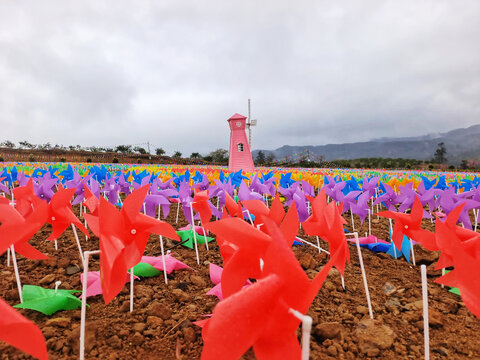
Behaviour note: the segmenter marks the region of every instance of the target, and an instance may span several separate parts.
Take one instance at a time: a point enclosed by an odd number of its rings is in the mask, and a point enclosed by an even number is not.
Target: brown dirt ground
[[[223,265],[217,245],[211,243],[210,252],[200,245],[200,265],[197,265],[194,251],[180,247],[174,248],[175,257],[191,266],[193,270],[174,271],[170,276],[166,286],[162,276],[135,281],[135,302],[133,314],[128,312],[129,298],[128,284],[107,307],[101,296],[89,297],[87,313],[87,341],[86,358],[91,359],[199,359],[203,345],[200,328],[191,323],[211,313],[217,302],[216,297],[205,295],[213,285],[209,279],[208,262]],[[415,246],[417,266],[413,266],[402,259],[396,260],[385,254],[376,254],[362,249],[375,318],[393,330],[393,345],[377,354],[381,359],[406,359],[423,357],[423,334],[422,313],[416,302],[421,300],[420,263],[430,265],[428,273],[429,304],[431,313],[430,346],[432,359],[480,359],[480,321],[466,309],[459,296],[449,292],[432,281],[440,274],[433,271],[432,262],[439,256]],[[345,277],[346,291],[342,289],[339,273],[333,269],[308,312],[313,319],[311,359],[353,359],[367,357],[360,350],[362,343],[355,333],[359,322],[367,317],[365,296],[356,248],[350,244],[351,264],[346,266]],[[80,274],[66,275],[65,269],[70,265],[81,263],[71,228],[58,240],[59,250],[55,251],[53,243],[45,241],[51,230],[46,226],[31,240],[32,244],[51,257],[45,261],[33,261],[17,256],[22,284],[38,284],[47,274],[54,274],[56,279],[43,286],[53,288],[56,280],[62,281],[61,289],[81,289]],[[78,357],[80,310],[61,311],[49,316],[30,310],[19,309],[21,313],[36,323],[45,335],[50,359],[74,359]],[[13,268],[6,266],[6,253],[0,257],[0,296],[13,306],[19,302]],[[326,255],[309,246],[294,246],[294,252],[309,276],[313,277],[327,261]],[[0,359],[29,359],[30,357],[4,343],[0,343]],[[388,235],[388,223],[386,219],[374,220],[371,233],[385,240]],[[146,248],[146,255],[160,255],[159,238],[152,236]],[[326,339],[320,325],[332,322],[339,330],[338,334]],[[84,242],[84,236],[80,233],[83,250],[98,250],[97,237]],[[187,224],[182,215],[179,224],[175,224],[176,207],[172,205],[172,210],[168,220],[176,229]],[[90,260],[90,270],[99,270],[98,257]],[[396,290],[388,296],[383,287],[388,281]],[[357,221],[357,229],[361,235],[369,229],[367,221],[362,227]],[[255,358],[251,350],[242,357],[246,360]],[[427,229],[433,230],[433,225],[428,219],[423,223]],[[304,236],[302,229],[298,235],[315,243],[314,238]],[[329,247],[322,242],[324,249]]]

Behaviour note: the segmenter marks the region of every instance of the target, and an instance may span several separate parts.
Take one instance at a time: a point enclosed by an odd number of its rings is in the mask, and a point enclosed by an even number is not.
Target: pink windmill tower
[[[241,169],[247,172],[251,172],[255,170],[249,143],[245,131],[247,117],[238,114],[234,114],[228,121],[231,130],[229,156],[229,171],[237,171]]]

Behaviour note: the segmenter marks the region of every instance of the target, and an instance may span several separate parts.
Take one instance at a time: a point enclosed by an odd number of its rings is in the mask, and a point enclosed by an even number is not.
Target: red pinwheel
[[[477,274],[480,268],[480,259],[473,256],[465,251],[461,241],[455,233],[447,224],[437,220],[436,227],[436,239],[441,251],[447,253],[452,260],[454,269],[444,276],[437,279],[436,282],[458,288],[460,292],[463,301],[469,310],[480,319],[480,279]]]
[[[85,227],[75,215],[72,210],[71,199],[76,191],[75,188],[69,189],[64,189],[60,184],[59,190],[55,193],[50,202],[48,210],[49,210],[47,221],[52,225],[52,232],[46,240],[56,240],[72,223],[76,226],[87,236],[89,236],[88,231]]]
[[[334,266],[343,274],[346,262],[350,259],[348,246],[343,226],[346,222],[341,215],[343,204],[337,205],[333,201],[327,204],[325,191],[322,189],[315,199],[309,198],[312,205],[312,214],[303,224],[304,229],[306,234],[319,236],[329,243],[329,249],[331,256],[332,265]]]
[[[120,291],[124,284],[124,275],[127,270],[135,266],[140,261],[145,249],[150,233],[162,235],[172,239],[179,240],[178,236],[171,225],[143,214],[139,212],[149,188],[149,184],[130,194],[125,200],[121,212],[103,198],[100,199],[99,217],[89,214],[85,214],[88,224],[100,239],[100,256],[102,279],[102,286],[105,303],[108,304]]]
[[[399,213],[391,211],[384,211],[377,214],[379,216],[390,218],[395,220],[393,231],[392,239],[396,247],[400,251],[404,235],[405,235],[409,238],[419,242],[427,249],[436,250],[436,247],[434,238],[434,234],[424,229],[421,229],[421,225],[424,209],[418,197],[416,195],[410,214]]]
[[[84,184],[84,200],[83,202],[85,205],[89,210],[92,215],[97,216],[98,216],[98,211],[100,203],[99,198],[93,194],[86,184]]]
[[[21,315],[1,299],[0,300],[0,340],[1,340],[41,360],[47,360],[48,357],[45,339],[40,329],[33,323]]]
[[[212,216],[212,210],[210,206],[208,190],[196,192],[194,196],[192,205],[193,209],[199,212],[201,221],[203,226],[209,223]]]
[[[264,264],[260,279],[254,284],[219,303],[213,312],[212,316],[203,327],[204,348],[201,359],[207,360],[220,358],[225,359],[237,359],[249,348],[253,346],[256,357],[261,360],[268,359],[299,359],[302,352],[295,333],[300,321],[288,311],[292,309],[305,313],[316,295],[331,267],[331,260],[311,283],[306,276],[291,249],[287,244],[280,230],[272,220],[266,218],[265,227],[275,241],[271,241],[263,256]],[[227,280],[222,278],[222,283]]]
[[[30,259],[47,259],[48,257],[33,247],[28,242],[32,237],[46,222],[48,211],[48,206],[45,202],[41,201],[29,215],[25,217],[10,205],[2,204],[0,206],[0,221],[2,225],[0,227],[0,254],[4,252],[9,246],[14,245],[16,252]]]
[[[16,201],[15,207],[18,211],[21,214],[25,217],[29,215],[34,209],[39,207],[44,201],[37,197],[34,190],[32,177],[30,178],[27,184],[23,186],[16,188],[13,191]]]
[[[249,278],[261,278],[261,268],[260,261],[271,241],[270,237],[261,231],[253,227],[240,218],[229,218],[209,223],[205,228],[217,235],[217,239],[222,238],[220,247],[232,244],[236,250],[231,256],[227,263],[224,260],[224,270],[222,274],[222,291],[224,298],[226,298],[240,290]]]
[[[282,287],[282,282],[277,275],[272,275],[258,281],[244,290],[227,299],[220,302],[214,309],[212,318],[208,320],[204,326],[202,332],[204,343],[201,360],[231,359],[238,359],[250,348],[261,335],[264,329],[265,324],[274,311],[272,304],[276,301]],[[235,327],[235,331],[231,330]]]

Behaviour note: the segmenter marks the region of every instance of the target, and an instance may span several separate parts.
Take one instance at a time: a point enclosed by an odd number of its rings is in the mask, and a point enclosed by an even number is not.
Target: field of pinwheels
[[[403,359],[414,358],[451,359],[478,358],[480,354],[480,277],[480,235],[477,224],[480,207],[480,177],[476,174],[363,170],[259,168],[256,173],[230,173],[222,167],[149,166],[47,163],[3,163],[0,177],[0,359],[77,359],[201,359],[353,359],[360,358]],[[423,264],[427,281],[422,283]]]

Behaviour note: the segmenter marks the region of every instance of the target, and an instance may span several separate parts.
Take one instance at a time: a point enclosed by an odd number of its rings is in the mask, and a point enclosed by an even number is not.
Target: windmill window
[[[238,143],[237,148],[238,146],[238,151],[241,152],[245,151],[244,150],[244,147],[243,143]]]

